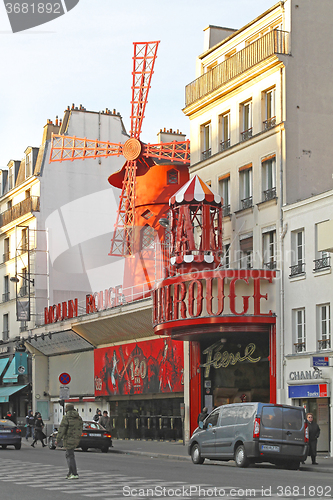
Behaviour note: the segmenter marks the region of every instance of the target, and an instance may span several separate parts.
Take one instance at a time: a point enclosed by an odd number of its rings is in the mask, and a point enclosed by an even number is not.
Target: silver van
[[[211,412],[193,433],[188,446],[188,450],[194,464],[202,464],[206,458],[225,461],[235,460],[237,467],[246,467],[252,463],[269,462],[278,465],[283,465],[291,469],[298,469],[301,461],[306,460],[308,448],[308,431],[304,407],[252,402],[254,403],[239,403],[220,406]]]

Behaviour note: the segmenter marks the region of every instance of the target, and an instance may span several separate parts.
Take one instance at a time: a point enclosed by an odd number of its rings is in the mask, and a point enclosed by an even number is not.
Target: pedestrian
[[[315,465],[319,465],[316,461],[317,447],[317,441],[319,437],[320,433],[320,429],[319,425],[315,422],[314,421],[313,415],[312,413],[308,413],[306,417],[307,417],[307,421],[309,433],[309,451],[308,455],[311,456],[312,464]]]
[[[203,407],[202,411],[198,416],[197,422],[199,425],[199,422],[204,420],[207,417],[208,413],[208,409],[207,407]]]
[[[101,410],[97,408],[96,413],[93,418],[93,419],[95,422],[99,422],[99,421],[102,416]]]
[[[30,436],[33,437],[34,437],[34,430],[35,420],[33,415],[32,410],[29,410],[27,415],[26,418],[26,439],[27,441]]]
[[[39,413],[37,418],[35,421],[35,428],[34,439],[31,445],[33,448],[35,444],[36,444],[38,440],[40,440],[42,444],[42,447],[45,447],[44,440],[46,437],[46,436],[43,431],[44,425],[41,414]]]
[[[83,428],[83,423],[82,419],[74,408],[74,404],[68,403],[65,407],[66,415],[63,416],[56,439],[55,445],[57,446],[61,439],[63,442],[63,446],[66,450],[66,458],[69,470],[66,479],[77,479],[79,478],[76,465],[74,450],[79,444]]]
[[[9,411],[7,411],[7,413],[5,417],[5,419],[9,420],[16,424],[15,419],[15,417],[13,413]]]
[[[103,416],[100,417],[99,422],[110,434],[111,432],[111,420],[109,416],[107,411],[103,411]]]

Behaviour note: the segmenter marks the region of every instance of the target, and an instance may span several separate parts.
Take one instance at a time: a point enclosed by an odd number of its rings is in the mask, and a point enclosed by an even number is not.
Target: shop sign
[[[183,343],[166,338],[114,346],[110,347],[95,349],[94,353],[95,391],[95,397],[100,396],[157,393],[164,393],[183,392],[183,365]]]
[[[157,289],[153,291],[153,326],[177,320],[192,319],[203,317],[213,317],[226,315],[241,316],[247,315],[262,316],[272,316],[273,312],[269,310],[263,311],[263,300],[268,301],[268,293],[262,293],[262,283],[271,284],[276,274],[276,271],[256,270],[235,270],[230,269],[226,270],[198,272],[165,279]],[[244,296],[242,292],[247,292]]]
[[[313,384],[311,385],[294,385],[288,387],[288,398],[311,398],[328,397],[328,389],[327,384]]]
[[[202,353],[206,355],[206,361],[201,366],[205,368],[204,375],[205,379],[209,377],[211,365],[216,369],[228,367],[230,363],[230,365],[234,365],[239,362],[243,362],[246,361],[252,363],[256,363],[260,361],[261,357],[253,357],[256,349],[256,345],[254,343],[250,343],[245,347],[243,357],[240,352],[234,353],[229,353],[227,350],[223,351],[223,345],[220,341],[205,349]]]
[[[69,300],[68,302],[64,302],[48,307],[44,307],[44,316],[45,324],[55,323],[60,321],[78,316],[78,299],[76,298],[73,300]]]
[[[122,285],[117,285],[119,286],[109,288],[104,291],[96,292],[95,293],[86,295],[86,314],[88,314],[115,307],[124,304],[125,298],[122,292]]]
[[[289,373],[289,379],[292,380],[303,380],[318,379],[322,378],[322,371],[320,370],[316,370],[310,371],[312,370],[307,370],[305,371],[294,371]]]
[[[329,367],[329,357],[327,356],[312,356],[311,359],[311,366],[316,367]]]

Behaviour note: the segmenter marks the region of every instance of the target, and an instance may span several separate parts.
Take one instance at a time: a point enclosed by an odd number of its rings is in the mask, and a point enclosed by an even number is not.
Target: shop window
[[[305,313],[305,308],[300,308],[302,309],[297,309],[293,310],[293,320],[294,342],[295,352],[297,353],[301,352],[306,351],[306,336]]]
[[[317,306],[317,318],[318,340],[318,350],[322,350],[331,348],[331,331],[330,308],[330,304],[323,304]]]

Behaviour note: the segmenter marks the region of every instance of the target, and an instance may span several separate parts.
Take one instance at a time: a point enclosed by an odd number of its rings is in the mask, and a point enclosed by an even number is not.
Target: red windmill
[[[134,228],[135,224],[136,194],[136,177],[145,175],[155,164],[153,158],[163,162],[190,165],[190,141],[176,141],[153,144],[145,144],[140,141],[141,130],[159,42],[134,43],[132,98],[131,105],[131,123],[130,138],[123,144],[67,136],[53,135],[51,149],[50,162],[91,158],[97,158],[122,155],[127,159],[121,170],[111,175],[108,180],[114,186],[122,189],[111,247],[110,256],[131,256],[136,252]]]

